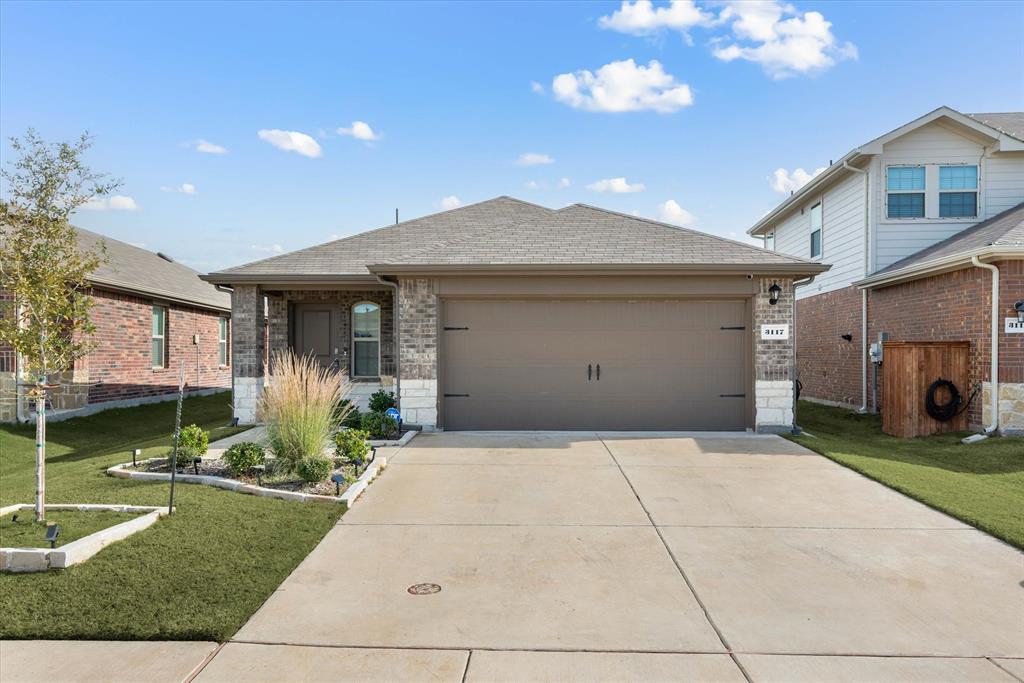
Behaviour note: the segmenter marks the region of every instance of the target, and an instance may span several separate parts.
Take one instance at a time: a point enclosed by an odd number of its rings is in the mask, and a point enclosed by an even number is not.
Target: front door
[[[337,337],[338,323],[338,311],[335,307],[311,305],[298,305],[295,311],[295,353],[304,356],[312,356],[324,367],[338,369],[340,351]]]

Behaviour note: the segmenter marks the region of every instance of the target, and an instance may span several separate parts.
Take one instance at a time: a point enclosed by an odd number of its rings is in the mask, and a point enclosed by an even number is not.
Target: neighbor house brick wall
[[[801,398],[813,398],[856,407],[861,405],[862,340],[861,305],[861,291],[853,286],[801,299],[796,302],[796,314],[798,378],[802,386]],[[843,334],[852,335],[852,342],[842,339]]]
[[[437,403],[438,369],[438,300],[434,279],[399,279],[399,309],[400,331],[399,337],[400,387],[400,407],[405,421],[429,429],[436,428],[438,415]]]
[[[793,421],[793,380],[795,356],[793,317],[794,307],[794,293],[791,279],[762,278],[753,301],[755,376],[755,426],[757,431],[776,432],[790,429]],[[763,340],[760,333],[762,325],[781,325],[789,325],[789,339],[777,339]],[[769,289],[776,282],[782,290],[776,304],[771,304]]]

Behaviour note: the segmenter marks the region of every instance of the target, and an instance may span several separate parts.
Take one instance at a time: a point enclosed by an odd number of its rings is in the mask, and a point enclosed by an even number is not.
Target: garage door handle
[[[729,398],[745,398],[747,394],[743,393],[745,394],[720,394],[720,397]]]
[[[450,393],[446,393],[442,395],[446,398],[451,397],[468,397],[471,395],[467,394]]]
[[[596,380],[600,382],[600,378],[601,368],[600,364],[597,364],[596,369]]]
[[[723,330],[746,330],[745,326],[721,326],[720,329]]]
[[[592,364],[588,364],[588,372],[587,370],[588,381],[591,381],[592,377]]]

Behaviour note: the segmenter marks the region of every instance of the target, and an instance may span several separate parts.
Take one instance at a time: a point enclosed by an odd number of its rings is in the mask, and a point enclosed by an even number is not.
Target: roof
[[[809,195],[857,165],[862,158],[881,153],[885,144],[918,128],[943,118],[958,124],[962,129],[985,135],[997,141],[995,145],[999,151],[1024,151],[1024,112],[991,113],[985,114],[964,114],[947,106],[942,106],[922,116],[849,151],[840,159],[784,200],[755,223],[747,232],[752,235],[774,227],[775,222],[800,205]]]
[[[929,247],[917,252],[878,271],[857,284],[866,286],[898,279],[903,280],[933,272],[935,268],[947,267],[970,260],[970,256],[979,255],[983,252],[1006,253],[1020,252],[1020,258],[1024,258],[1024,203],[1021,203]]]
[[[82,249],[92,249],[101,243],[105,245],[107,260],[99,265],[87,279],[95,286],[145,295],[164,300],[223,311],[231,311],[230,294],[219,290],[213,285],[200,279],[198,272],[180,263],[170,261],[155,253],[81,228],[75,227],[79,242]]]
[[[520,269],[654,269],[796,273],[818,273],[828,266],[692,230],[577,203],[556,211],[504,196],[476,204],[406,222],[204,276],[207,280],[220,283],[340,278],[404,272]]]

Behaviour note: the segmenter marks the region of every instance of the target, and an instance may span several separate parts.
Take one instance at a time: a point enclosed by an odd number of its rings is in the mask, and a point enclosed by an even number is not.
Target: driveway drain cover
[[[440,585],[432,583],[422,583],[418,584],[414,584],[407,589],[408,593],[415,595],[426,595],[438,593],[441,589]]]

